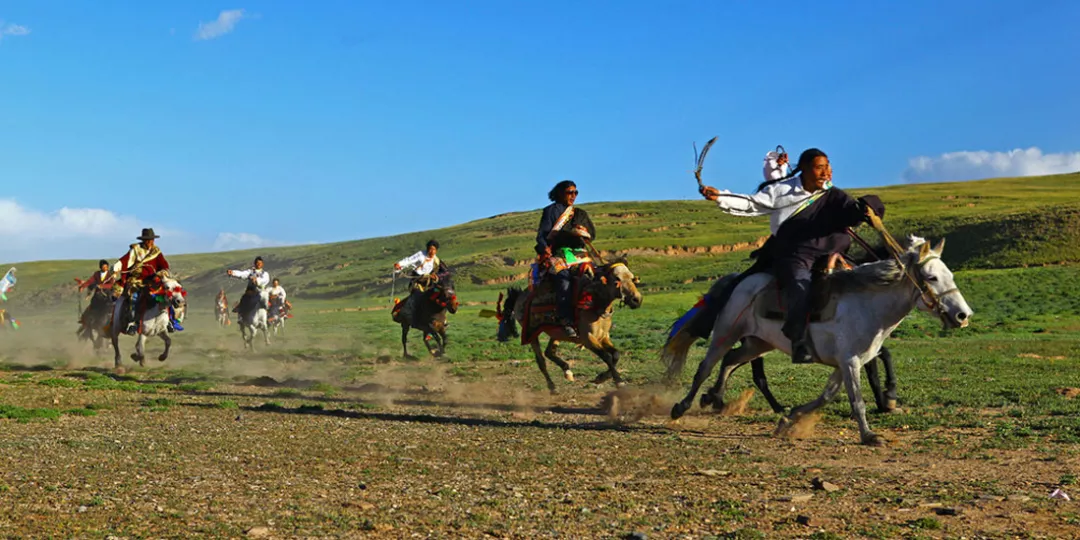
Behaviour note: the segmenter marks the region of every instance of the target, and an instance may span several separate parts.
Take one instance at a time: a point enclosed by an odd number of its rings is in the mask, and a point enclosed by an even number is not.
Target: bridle
[[[940,293],[936,293],[927,283],[921,272],[916,275],[912,275],[914,271],[910,271],[901,263],[901,269],[915,287],[920,300],[932,311],[936,313],[943,321],[947,321],[947,314],[943,305],[941,299],[952,294],[959,294],[959,287],[954,287]],[[935,260],[940,260],[940,255],[932,254],[918,261],[918,263],[912,268],[920,270],[929,262]]]

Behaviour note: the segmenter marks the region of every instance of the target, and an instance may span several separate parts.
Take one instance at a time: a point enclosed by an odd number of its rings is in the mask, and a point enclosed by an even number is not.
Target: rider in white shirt
[[[272,281],[272,286],[269,291],[269,296],[272,298],[277,296],[281,297],[283,303],[286,299],[286,292],[284,288],[280,285],[280,280],[275,277]]]
[[[240,279],[251,279],[258,288],[261,293],[270,282],[270,274],[262,267],[265,265],[261,256],[255,258],[252,268],[243,271],[233,270],[227,270],[227,275]]]

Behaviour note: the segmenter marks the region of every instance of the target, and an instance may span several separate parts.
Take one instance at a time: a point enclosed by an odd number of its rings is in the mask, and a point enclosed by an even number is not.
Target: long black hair
[[[809,169],[813,166],[813,160],[819,157],[829,158],[824,152],[816,148],[810,148],[801,153],[796,167],[787,175],[779,179],[765,181],[758,186],[757,191],[760,191],[769,185],[788,180],[796,176]]]
[[[549,192],[548,195],[549,200],[553,202],[557,202],[559,197],[570,187],[576,187],[576,184],[570,180],[564,180],[555,185]]]

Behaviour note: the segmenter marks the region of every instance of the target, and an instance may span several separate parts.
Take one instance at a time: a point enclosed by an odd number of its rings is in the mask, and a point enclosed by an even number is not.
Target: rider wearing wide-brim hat
[[[763,182],[753,195],[742,195],[706,186],[701,193],[708,200],[715,201],[721,210],[736,216],[769,216],[772,236],[763,247],[755,253],[758,259],[754,266],[757,272],[771,270],[782,288],[788,315],[782,332],[792,341],[792,357],[794,363],[808,363],[813,361],[806,338],[809,310],[809,296],[813,266],[818,259],[847,250],[851,242],[847,230],[867,220],[871,212],[881,215],[885,207],[876,196],[870,195],[856,199],[832,185],[832,171],[827,155],[820,150],[812,148],[801,154],[794,172],[782,178]]]
[[[117,278],[117,283],[113,290],[122,294],[127,306],[130,320],[125,331],[133,334],[147,307],[149,286],[161,275],[168,272],[169,264],[162,252],[156,245],[156,239],[160,238],[152,228],[144,228],[137,238],[141,242],[129,245],[129,251],[114,264],[112,269]],[[171,328],[181,329],[174,320]]]

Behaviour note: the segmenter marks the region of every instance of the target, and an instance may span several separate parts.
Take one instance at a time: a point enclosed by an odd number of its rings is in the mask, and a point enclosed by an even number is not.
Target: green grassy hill
[[[531,258],[539,210],[509,213],[438,230],[340,243],[169,257],[171,263],[196,301],[209,300],[221,285],[238,292],[241,284],[224,276],[224,268],[245,266],[257,253],[265,257],[268,269],[282,280],[294,299],[343,300],[363,304],[385,299],[390,290],[390,270],[394,261],[419,249],[429,237],[441,240],[441,256],[455,270],[458,288],[482,300],[494,296],[496,290],[514,282],[523,283]],[[854,190],[852,194],[877,193],[887,204],[886,224],[896,236],[908,233],[948,240],[945,258],[953,269],[988,269],[1080,262],[1080,173],[1054,176],[938,184],[906,185]],[[650,291],[699,289],[703,280],[744,267],[747,254],[768,234],[767,220],[728,217],[706,201],[604,202],[585,205],[598,227],[597,247],[605,251],[629,254],[632,267]],[[12,309],[47,308],[76,299],[73,277],[86,277],[97,261],[18,262],[18,289],[10,295]],[[873,232],[864,228],[864,237],[877,241]]]

